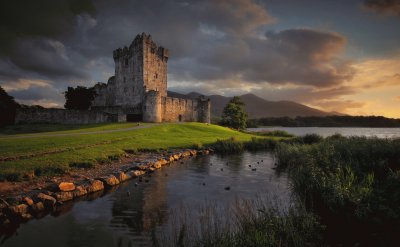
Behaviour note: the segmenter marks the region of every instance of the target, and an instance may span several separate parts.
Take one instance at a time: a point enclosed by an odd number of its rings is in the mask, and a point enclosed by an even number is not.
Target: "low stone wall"
[[[15,120],[16,124],[44,123],[61,124],[91,124],[96,123],[117,122],[122,121],[117,114],[110,114],[98,111],[69,110],[64,109],[50,108],[27,107],[17,109]]]

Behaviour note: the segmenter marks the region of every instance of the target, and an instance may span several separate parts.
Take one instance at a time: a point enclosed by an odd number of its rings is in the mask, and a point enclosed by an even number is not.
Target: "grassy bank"
[[[232,139],[218,141],[212,145],[218,152],[235,153],[254,147],[258,149],[274,149],[276,154],[277,172],[287,172],[293,193],[293,201],[295,206],[284,212],[279,206],[262,204],[240,205],[232,205],[234,212],[218,209],[216,215],[208,215],[209,209],[198,214],[202,216],[199,229],[190,229],[194,225],[183,222],[165,237],[154,239],[163,245],[182,246],[400,246],[400,139],[395,140],[375,138],[332,136],[325,139],[315,134],[278,141],[269,139],[253,139],[243,142]],[[190,218],[178,213],[179,218]],[[224,224],[221,218],[230,221]]]
[[[71,130],[59,131],[25,135],[23,139],[19,134],[0,137],[0,177],[9,180],[17,180],[27,173],[44,174],[61,173],[70,169],[77,164],[85,163],[89,166],[115,159],[128,152],[133,152],[139,149],[148,149],[152,150],[209,145],[220,139],[228,139],[233,137],[238,141],[248,141],[255,136],[215,125],[208,125],[200,123],[170,124],[156,124],[142,127],[138,129],[131,129],[137,124],[122,124],[100,125]],[[119,129],[119,132],[89,133],[97,131]]]
[[[289,143],[279,143],[276,149],[278,168],[288,173],[294,191],[306,204],[309,210],[321,216],[322,223],[328,226],[325,238],[327,242],[352,246],[358,244],[372,246],[394,246],[399,243],[400,211],[400,139],[392,140],[372,138],[354,137],[347,138],[336,135],[325,139],[313,139],[313,144],[301,144],[292,139]]]

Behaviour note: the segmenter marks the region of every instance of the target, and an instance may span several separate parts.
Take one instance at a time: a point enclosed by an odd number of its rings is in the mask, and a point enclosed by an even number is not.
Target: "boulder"
[[[43,193],[40,193],[36,196],[39,201],[43,202],[44,206],[49,207],[54,207],[54,206],[56,203],[57,202],[55,198],[51,196],[47,195]]]
[[[100,191],[104,189],[104,183],[102,181],[98,180],[91,180],[89,183],[84,185],[83,188],[87,190],[87,193],[94,193],[92,192]]]
[[[43,203],[41,202],[37,202],[30,206],[31,211],[34,213],[38,213],[44,210],[45,208]]]
[[[131,177],[131,176],[123,172],[117,172],[119,173],[115,173],[114,176],[120,181],[118,182],[122,182],[130,179]]]
[[[30,206],[34,204],[33,200],[29,197],[24,197],[23,200],[28,206]]]
[[[114,175],[110,175],[108,176],[99,178],[99,180],[101,180],[107,188],[108,187],[112,187],[120,183],[120,182]]]
[[[66,191],[64,192],[59,192],[55,193],[55,194],[57,201],[63,202],[66,201],[72,200],[74,197],[74,193],[70,191]]]
[[[28,211],[28,205],[24,204],[18,204],[20,205],[16,205],[8,207],[7,211],[11,214],[17,216],[21,216],[27,213]]]
[[[159,169],[163,166],[162,165],[161,162],[157,161],[152,165],[152,168]]]
[[[196,156],[197,152],[196,150],[189,150],[191,156]]]
[[[173,156],[174,160],[179,160],[180,156],[180,154],[174,154]]]
[[[182,157],[187,157],[191,155],[190,151],[186,150],[187,151],[182,152]]]
[[[133,170],[135,171],[130,171],[129,173],[133,178],[141,176],[144,174],[145,174],[145,172],[140,170]]]
[[[76,186],[76,188],[73,192],[73,197],[79,197],[87,194],[88,192],[86,188],[83,187],[85,186]]]
[[[75,190],[75,187],[74,183],[70,182],[63,182],[59,183],[57,187],[59,191],[66,192],[67,192]]]

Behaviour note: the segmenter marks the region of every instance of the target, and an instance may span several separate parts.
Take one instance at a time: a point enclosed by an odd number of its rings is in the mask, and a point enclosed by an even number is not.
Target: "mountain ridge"
[[[275,101],[269,101],[251,93],[244,94],[239,96],[245,104],[245,109],[248,114],[249,118],[276,117],[286,117],[309,116],[320,116],[341,115],[345,115],[335,112],[327,112],[316,109],[296,102],[287,100]],[[171,91],[168,91],[168,96],[172,97],[188,99],[192,99],[196,98],[200,96],[204,96],[211,99],[211,113],[212,117],[221,117],[223,109],[232,97],[227,97],[220,95],[203,95],[199,93],[195,92],[191,92],[187,94],[184,94]]]

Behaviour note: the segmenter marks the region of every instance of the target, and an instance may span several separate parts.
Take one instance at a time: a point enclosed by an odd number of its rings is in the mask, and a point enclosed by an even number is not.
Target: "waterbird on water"
[[[228,187],[225,187],[225,190],[230,190],[230,186],[226,186]]]
[[[128,189],[126,192],[127,196],[130,196],[130,191]]]

